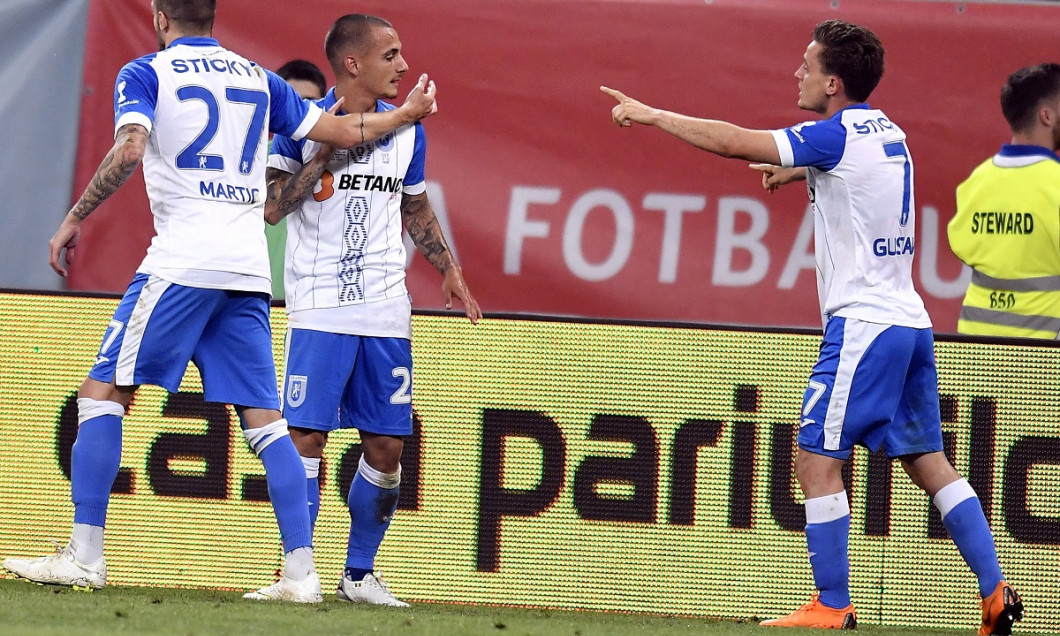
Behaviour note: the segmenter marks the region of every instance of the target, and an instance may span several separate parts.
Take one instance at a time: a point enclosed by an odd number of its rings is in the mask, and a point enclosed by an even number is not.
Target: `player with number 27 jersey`
[[[912,285],[915,219],[912,162],[905,143],[906,134],[880,111],[862,103],[844,108],[828,119],[808,122],[773,132],[784,167],[806,167],[806,179],[815,217],[815,252],[817,261],[819,298],[823,317],[834,316],[919,328],[932,326],[923,302]]]
[[[300,99],[284,80],[218,44],[212,37],[184,37],[173,42],[167,49],[129,62],[118,74],[115,91],[115,130],[129,123],[141,124],[151,133],[144,158],[144,176],[157,232],[138,271],[180,284],[197,287],[270,292],[270,272],[264,233],[264,178],[267,156],[267,135],[270,131],[300,140],[318,120],[322,110]],[[236,149],[238,153],[222,154],[221,149]]]

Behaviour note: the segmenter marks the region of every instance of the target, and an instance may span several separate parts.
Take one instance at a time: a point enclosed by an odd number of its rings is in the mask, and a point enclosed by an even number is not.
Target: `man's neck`
[[[1050,130],[1043,127],[1038,127],[1034,131],[1028,132],[1014,132],[1011,143],[1014,145],[1027,145],[1043,147],[1050,150],[1054,153],[1058,153],[1058,148],[1055,147]]]
[[[377,97],[367,93],[353,82],[339,82],[336,86],[335,92],[336,98],[344,98],[345,100],[342,110],[347,113],[354,113],[375,112]]]
[[[166,32],[164,41],[167,48],[172,44],[172,42],[180,38],[193,37],[203,37],[208,38],[212,37],[212,32],[200,33],[185,32],[175,27],[170,27],[169,31]]]

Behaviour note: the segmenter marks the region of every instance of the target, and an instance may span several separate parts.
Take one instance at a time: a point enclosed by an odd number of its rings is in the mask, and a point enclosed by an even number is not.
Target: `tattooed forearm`
[[[401,207],[402,217],[405,227],[417,248],[440,273],[444,275],[455,263],[439,224],[436,216],[428,201],[426,193],[416,195],[404,195]]]
[[[265,212],[265,218],[267,222],[273,225],[300,208],[303,201],[312,194],[316,184],[320,180],[326,165],[326,159],[318,156],[308,163],[303,165],[296,174],[292,175],[283,171],[271,168],[267,172],[267,196]]]
[[[99,205],[121,187],[135,171],[142,161],[148,134],[143,125],[131,124],[119,129],[115,143],[102,162],[88,186],[69,213],[80,221],[92,213]]]

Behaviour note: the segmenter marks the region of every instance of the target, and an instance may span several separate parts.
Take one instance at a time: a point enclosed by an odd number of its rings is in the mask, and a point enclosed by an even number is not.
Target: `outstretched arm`
[[[465,282],[460,268],[456,262],[441,231],[441,227],[425,193],[414,195],[403,195],[401,206],[402,217],[406,230],[419,250],[444,277],[442,288],[446,309],[452,309],[452,299],[454,295],[461,300],[465,308],[465,314],[473,324],[477,324],[482,314],[477,302],[471,295]]]
[[[328,143],[340,148],[347,148],[373,141],[401,127],[421,120],[437,112],[436,89],[434,82],[429,80],[427,75],[423,74],[402,105],[395,109],[382,112],[359,113],[337,116],[328,112],[323,114],[306,136],[315,141]]]
[[[56,232],[49,241],[49,265],[62,277],[68,276],[62,260],[62,251],[66,249],[66,263],[72,262],[75,248],[79,240],[80,224],[88,216],[105,200],[120,188],[135,171],[143,159],[149,133],[145,127],[139,124],[128,124],[121,127],[117,132],[114,145],[104,159],[79,199],[68,213]]]
[[[745,129],[725,121],[700,119],[650,107],[616,90],[601,86],[601,91],[615,98],[618,103],[612,110],[613,122],[622,127],[630,127],[634,123],[657,127],[678,138],[701,149],[725,157],[732,157],[779,165],[781,159],[771,131]]]

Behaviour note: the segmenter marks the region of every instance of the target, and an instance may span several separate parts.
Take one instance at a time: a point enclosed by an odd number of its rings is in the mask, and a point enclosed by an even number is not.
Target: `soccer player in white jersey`
[[[289,325],[282,395],[283,413],[304,463],[313,520],[319,507],[318,470],[329,431],[352,427],[359,430],[363,453],[347,499],[351,520],[347,558],[336,596],[341,600],[406,608],[374,572],[374,559],[397,506],[401,469],[402,436],[412,434],[411,302],[405,284],[406,254],[402,239],[403,224],[415,244],[442,276],[447,309],[459,297],[471,322],[476,324],[482,313],[469,291],[428,200],[424,175],[426,141],[423,126],[416,122],[373,142],[342,150],[304,140],[275,136],[268,164],[269,195],[265,217],[271,224],[288,217],[285,281]],[[341,98],[348,113],[384,112],[394,107],[381,100],[393,98],[408,67],[402,55],[400,39],[390,23],[373,15],[353,14],[338,18],[325,38],[325,51],[338,83],[318,104],[332,110]]]
[[[817,113],[822,119],[775,131],[745,129],[723,121],[698,119],[653,108],[606,87],[601,89],[619,102],[612,110],[613,121],[624,128],[636,123],[655,126],[710,153],[762,162],[763,185],[770,190],[796,179],[806,179],[815,217],[815,248],[824,341],[804,396],[795,469],[805,497],[806,535],[817,593],[810,602],[789,616],[763,621],[763,625],[854,629],[857,617],[849,596],[847,551],[850,513],[840,469],[856,443],[898,458],[915,484],[930,494],[962,556],[977,576],[983,601],[981,634],[1007,634],[1022,615],[1022,602],[1002,577],[991,531],[975,492],[944,457],[931,322],[912,284],[915,215],[912,165],[903,131],[882,112],[864,103],[883,75],[884,48],[868,28],[832,19],[818,24],[798,70],[799,108]]]
[[[258,595],[300,602],[320,602],[322,598],[313,563],[304,471],[279,410],[268,315],[270,276],[263,227],[267,132],[322,140],[346,146],[368,141],[435,111],[434,86],[423,77],[402,108],[369,117],[336,117],[301,99],[284,80],[223,47],[212,36],[216,0],[153,0],[151,6],[161,52],[135,59],[120,70],[114,91],[116,143],[49,243],[51,264],[64,277],[63,252],[72,260],[81,222],[128,179],[142,161],[156,233],[145,257],[107,328],[97,359],[78,393],[79,428],[72,458],[71,489],[75,509],[72,539],[56,555],[35,559],[4,559],[4,568],[38,583],[102,588],[106,581],[103,540],[109,493],[120,466],[122,418],[140,384],[154,384],[176,392],[190,359],[200,369],[206,400],[235,405],[248,442],[265,466],[268,487],[286,553],[283,578]]]

